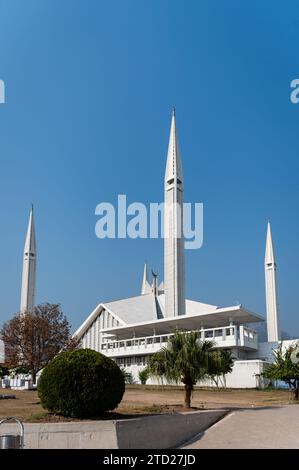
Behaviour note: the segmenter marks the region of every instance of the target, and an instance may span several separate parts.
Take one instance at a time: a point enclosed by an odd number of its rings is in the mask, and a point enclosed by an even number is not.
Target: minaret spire
[[[185,314],[185,286],[184,263],[183,213],[183,176],[179,145],[176,127],[176,122],[175,109],[173,107],[167,159],[165,177],[165,206],[164,229],[164,277],[165,299],[165,308],[166,316],[171,317]]]
[[[178,139],[176,127],[176,121],[175,108],[173,108],[169,142],[167,159],[165,177],[165,186],[166,188],[166,183],[173,179],[176,175],[177,182],[180,187],[180,191],[183,192],[183,174],[182,169],[180,152]]]
[[[267,231],[266,245],[265,256],[265,283],[266,299],[267,321],[267,325],[268,341],[279,341],[280,337],[278,303],[277,280],[276,265],[275,256],[272,239],[270,222],[268,220]]]
[[[148,283],[147,267],[147,263],[145,262],[144,266],[143,277],[141,291],[141,295],[143,295],[147,294],[151,292],[151,288],[149,282]]]
[[[29,218],[29,222],[25,241],[23,263],[22,285],[21,290],[21,296],[20,313],[28,313],[33,311],[35,304],[35,285],[36,263],[36,242],[35,235],[34,216],[33,205],[32,205]]]

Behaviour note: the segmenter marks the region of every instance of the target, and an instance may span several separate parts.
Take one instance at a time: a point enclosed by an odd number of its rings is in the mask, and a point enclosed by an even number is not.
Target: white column
[[[280,339],[279,316],[277,282],[276,264],[272,240],[270,223],[268,221],[267,234],[266,246],[265,259],[265,285],[266,301],[267,321],[267,325],[268,341],[279,341]]]
[[[173,110],[165,177],[165,203],[164,226],[164,277],[165,299],[165,307],[166,317],[172,317],[185,314],[185,284],[184,261],[183,215],[183,178],[179,147],[176,129],[175,113]]]
[[[34,220],[33,207],[32,207],[29,218],[29,222],[26,237],[24,248],[22,282],[21,292],[20,313],[29,313],[33,311],[35,304],[35,288],[36,266],[36,246],[35,233]]]

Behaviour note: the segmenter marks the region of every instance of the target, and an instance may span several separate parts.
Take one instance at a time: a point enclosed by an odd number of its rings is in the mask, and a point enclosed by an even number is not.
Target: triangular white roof
[[[132,324],[157,321],[165,318],[165,297],[164,293],[156,296],[152,293],[127,298],[105,303],[100,303],[78,329],[74,334],[80,338],[96,318],[100,314],[102,310],[107,310],[118,320],[120,324],[124,326]],[[186,299],[186,315],[201,315],[214,312],[218,308],[217,306]]]

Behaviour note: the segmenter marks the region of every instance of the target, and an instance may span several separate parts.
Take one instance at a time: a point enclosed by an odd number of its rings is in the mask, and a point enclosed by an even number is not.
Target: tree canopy
[[[18,314],[4,324],[0,332],[0,336],[5,345],[6,361],[5,366],[11,368],[22,367],[28,370],[31,374],[33,382],[35,382],[37,372],[47,365],[60,351],[65,350],[74,349],[77,345],[77,341],[72,339],[70,333],[70,325],[59,304],[54,304],[44,303],[36,307],[32,313]]]
[[[176,331],[172,337],[170,337],[167,347],[163,348],[151,357],[148,367],[149,374],[154,377],[159,378],[165,378],[167,382],[174,383],[183,383],[185,387],[185,406],[190,409],[191,401],[191,397],[194,386],[197,382],[213,376],[217,372],[222,374],[220,360],[221,356],[215,349],[215,343],[209,340],[201,341],[199,332],[195,331],[189,332],[184,332]]]
[[[285,382],[289,387],[291,394],[292,399],[297,400],[299,399],[299,342],[297,342],[284,349],[282,343],[280,345],[277,350],[273,351],[275,362],[268,367],[264,373],[263,376],[271,381],[275,380],[279,380]]]

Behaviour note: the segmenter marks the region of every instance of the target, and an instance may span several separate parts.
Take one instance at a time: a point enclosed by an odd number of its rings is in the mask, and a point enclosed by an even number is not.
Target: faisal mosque
[[[157,276],[154,272],[149,280],[147,266],[144,267],[139,296],[131,297],[98,304],[73,335],[80,339],[81,347],[93,349],[115,360],[117,364],[132,373],[135,381],[139,382],[138,374],[147,364],[151,355],[167,344],[169,338],[175,330],[192,331],[199,331],[202,340],[207,339],[214,340],[216,348],[231,349],[234,359],[233,371],[226,378],[226,387],[245,388],[263,387],[265,383],[262,374],[269,362],[273,362],[273,351],[282,339],[280,329],[277,284],[277,268],[271,233],[270,223],[268,223],[264,264],[265,272],[266,317],[267,337],[260,341],[259,334],[265,321],[264,317],[249,310],[243,304],[223,307],[185,298],[185,270],[183,224],[183,212],[182,208],[184,199],[184,182],[176,123],[175,111],[173,110],[171,124],[164,185],[164,203],[175,208],[164,217],[165,231],[168,235],[164,239],[164,280],[158,284]],[[36,261],[36,250],[33,207],[31,210],[24,252],[20,311],[25,313],[34,309]],[[283,340],[284,346],[291,344],[294,340]]]

